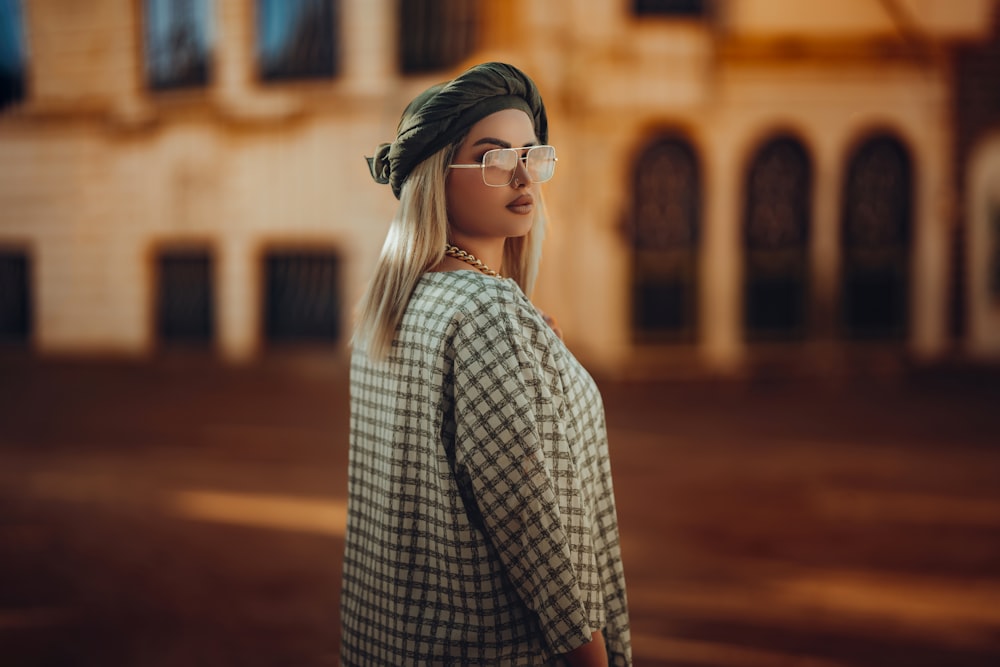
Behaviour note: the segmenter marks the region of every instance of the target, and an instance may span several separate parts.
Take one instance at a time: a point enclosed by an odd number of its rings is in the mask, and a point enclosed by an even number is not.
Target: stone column
[[[217,343],[221,356],[229,362],[244,362],[250,360],[257,352],[260,342],[258,286],[261,278],[255,268],[255,256],[245,238],[231,234],[224,237],[219,246],[218,264],[216,279],[218,293],[216,301]]]
[[[911,293],[910,302],[911,324],[910,349],[921,360],[931,360],[944,354],[947,348],[947,297],[949,281],[949,261],[950,197],[948,189],[950,154],[946,133],[936,128],[946,127],[942,122],[928,124],[929,139],[916,145],[914,162],[919,168],[915,170],[914,191],[914,236],[910,274]]]
[[[810,279],[808,334],[810,339],[830,343],[836,338],[839,265],[841,250],[839,241],[841,220],[840,216],[844,203],[841,199],[843,180],[843,170],[837,146],[842,142],[842,136],[834,133],[824,136],[820,130],[814,134],[816,141],[815,161],[813,178],[812,223],[810,234],[809,264],[811,268]]]
[[[704,232],[701,250],[699,308],[703,358],[708,368],[721,374],[731,374],[737,370],[744,353],[741,335],[741,291],[742,259],[740,251],[739,221],[741,217],[740,182],[740,167],[734,158],[731,137],[716,135],[706,147],[708,155],[705,166],[705,195]]]
[[[355,92],[363,94],[383,94],[395,78],[397,57],[397,26],[396,3],[391,0],[342,0],[340,4],[339,38],[341,63],[341,77],[346,87]]]
[[[215,19],[212,27],[215,37],[215,45],[213,53],[213,67],[214,91],[223,103],[233,104],[246,97],[250,79],[255,69],[253,49],[254,32],[252,0],[215,0]]]
[[[995,132],[977,147],[971,158],[968,170],[969,180],[966,202],[966,251],[967,263],[966,296],[969,324],[966,345],[967,355],[978,360],[1000,360],[1000,297],[995,290],[996,274],[1000,269],[994,262],[1000,261],[1000,163],[1000,132]]]

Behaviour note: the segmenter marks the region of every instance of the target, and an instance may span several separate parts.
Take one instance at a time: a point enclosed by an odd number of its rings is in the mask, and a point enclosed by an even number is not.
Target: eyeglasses
[[[484,154],[480,164],[451,164],[448,168],[471,169],[482,169],[483,182],[489,187],[500,187],[507,186],[513,181],[519,161],[523,162],[524,168],[531,183],[544,183],[552,178],[557,160],[554,146],[543,145],[526,148],[509,148],[491,149]],[[520,153],[526,150],[524,156]]]

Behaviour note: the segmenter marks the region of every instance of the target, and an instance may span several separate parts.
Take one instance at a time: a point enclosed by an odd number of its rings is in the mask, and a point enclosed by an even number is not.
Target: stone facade
[[[26,342],[38,353],[148,356],[163,344],[158,323],[165,254],[191,252],[207,258],[209,341],[227,360],[250,361],[268,346],[268,256],[316,251],[335,258],[340,344],[349,339],[349,322],[396,205],[387,188],[372,183],[361,158],[392,136],[400,111],[415,93],[477,61],[504,59],[532,74],[546,98],[560,169],[545,191],[553,223],[536,300],[560,320],[571,347],[598,372],[621,375],[738,374],[764,369],[826,371],[939,360],[959,353],[979,360],[1000,357],[1000,297],[982,286],[1000,252],[984,253],[999,233],[997,114],[977,121],[985,128],[957,150],[956,51],[996,41],[994,0],[932,0],[795,2],[791,0],[707,2],[693,14],[639,15],[632,0],[605,2],[451,2],[476,19],[472,50],[452,65],[435,71],[401,75],[397,3],[386,0],[341,0],[337,5],[338,70],[331,78],[262,82],[256,71],[257,1],[213,0],[211,7],[211,73],[205,86],[155,91],[147,84],[144,45],[147,1],[95,0],[84,8],[66,0],[33,0],[22,4],[28,54],[25,97],[0,111],[0,251],[28,258],[31,323]],[[903,326],[860,340],[845,323],[845,215],[851,160],[875,139],[900,147],[906,179],[905,239],[899,246]],[[683,294],[678,336],[642,336],[636,310],[656,302],[636,300],[636,285],[654,273],[637,271],[637,169],[649,148],[667,137],[691,153],[698,192],[690,209],[696,235],[680,252],[683,279],[654,294]],[[796,322],[772,336],[748,336],[747,283],[757,260],[747,240],[751,183],[776,138],[798,150],[808,168],[803,229],[789,309]],[[966,266],[962,297],[971,323],[958,340],[950,328],[955,276]],[[778,182],[760,187],[771,215],[780,216],[785,188]],[[968,224],[969,253],[954,252],[955,227]],[[763,265],[780,267],[781,248]],[[955,163],[972,164],[956,178]]]

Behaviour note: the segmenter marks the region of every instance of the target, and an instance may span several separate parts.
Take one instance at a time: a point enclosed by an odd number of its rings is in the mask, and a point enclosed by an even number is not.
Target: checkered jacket
[[[593,628],[603,630],[611,665],[631,664],[627,605],[602,401],[595,383],[541,318],[513,280],[501,280],[471,271],[427,273],[416,286],[387,360],[373,363],[362,348],[353,351],[351,371],[351,437],[348,517],[342,591],[342,662],[346,665],[561,665],[564,653],[588,641]]]

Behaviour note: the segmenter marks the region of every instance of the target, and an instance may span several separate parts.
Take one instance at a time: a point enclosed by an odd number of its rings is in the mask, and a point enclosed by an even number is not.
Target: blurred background
[[[560,169],[545,191],[552,222],[535,301],[559,320],[569,346],[599,380],[607,404],[637,665],[968,666],[1000,663],[1000,66],[1000,2],[986,0],[0,0],[0,665],[335,665],[348,429],[345,362],[354,306],[370,274],[396,204],[387,187],[374,184],[362,158],[393,137],[400,112],[415,94],[477,62],[503,59],[529,72],[545,98]]]

